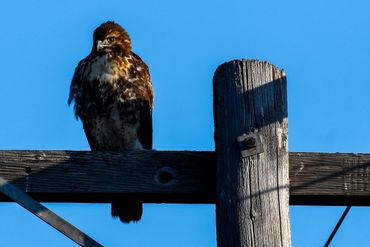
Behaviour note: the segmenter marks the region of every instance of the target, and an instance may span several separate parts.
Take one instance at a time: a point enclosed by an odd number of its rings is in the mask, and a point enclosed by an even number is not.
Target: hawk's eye
[[[115,37],[108,37],[107,40],[110,44],[111,43],[115,40]]]

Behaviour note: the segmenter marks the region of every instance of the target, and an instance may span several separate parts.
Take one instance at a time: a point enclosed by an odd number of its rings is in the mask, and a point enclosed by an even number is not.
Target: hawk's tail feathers
[[[134,198],[121,198],[119,199],[114,201],[111,206],[111,213],[114,218],[118,218],[124,223],[136,222],[140,220],[142,215],[143,209],[143,207],[142,202]]]

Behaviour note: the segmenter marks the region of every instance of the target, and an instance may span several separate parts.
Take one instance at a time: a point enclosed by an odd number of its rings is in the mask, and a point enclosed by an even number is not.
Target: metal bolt
[[[255,148],[257,144],[256,139],[253,137],[250,137],[246,138],[243,142],[243,143],[246,149],[248,149]]]

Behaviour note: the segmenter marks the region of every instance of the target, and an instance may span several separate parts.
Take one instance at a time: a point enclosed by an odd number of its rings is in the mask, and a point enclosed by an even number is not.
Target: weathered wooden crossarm
[[[124,153],[103,152],[95,153],[84,151],[31,151],[0,151],[0,175],[37,200],[47,202],[109,202],[116,196],[122,194],[134,194],[139,197],[145,202],[166,203],[215,203],[215,152],[179,151],[132,151]],[[370,154],[316,153],[290,153],[290,200],[293,205],[301,204],[322,205],[370,205]],[[9,201],[5,196],[1,195],[0,200]]]
[[[338,153],[290,153],[289,157],[290,167],[290,204],[307,205],[347,205],[370,206],[370,154]]]
[[[131,194],[140,197],[144,202],[177,203],[214,203],[214,152],[166,151],[130,151],[125,153],[77,151],[0,151],[0,175],[39,201],[56,202],[110,202],[113,197],[122,194]]]

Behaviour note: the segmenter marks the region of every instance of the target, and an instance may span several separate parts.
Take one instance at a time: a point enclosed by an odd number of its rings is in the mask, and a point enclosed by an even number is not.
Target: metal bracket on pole
[[[264,151],[260,135],[257,132],[253,131],[248,132],[250,133],[245,133],[237,138],[238,143],[240,148],[241,154],[243,158],[254,155],[259,154],[264,152]]]
[[[103,247],[101,245],[65,220],[51,211],[47,208],[14,186],[9,182],[1,177],[0,178],[0,192],[1,192],[38,217],[75,242],[81,246],[88,247]]]

